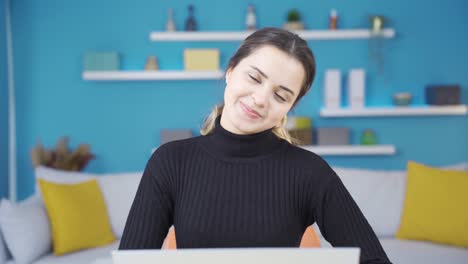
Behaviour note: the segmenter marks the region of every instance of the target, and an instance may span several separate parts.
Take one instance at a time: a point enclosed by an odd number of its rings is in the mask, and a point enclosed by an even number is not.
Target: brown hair
[[[237,51],[230,60],[227,69],[232,69],[236,67],[240,61],[251,54],[256,50],[266,45],[272,46],[284,52],[298,60],[303,66],[305,73],[305,77],[298,95],[291,108],[293,108],[304,95],[309,91],[314,79],[316,71],[315,58],[306,41],[296,34],[286,30],[277,28],[268,27],[256,31],[247,37],[243,42]],[[204,121],[200,131],[202,135],[206,135],[212,132],[215,125],[216,118],[221,114],[224,107],[224,102],[216,105]],[[277,136],[291,143],[298,143],[295,139],[291,137],[285,127],[287,121],[285,116],[282,120],[281,126],[273,128],[273,133]]]

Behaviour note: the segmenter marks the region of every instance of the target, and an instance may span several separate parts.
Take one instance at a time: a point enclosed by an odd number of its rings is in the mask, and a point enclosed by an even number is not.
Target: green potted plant
[[[287,17],[287,21],[283,26],[284,29],[289,30],[302,30],[304,29],[304,25],[301,21],[301,17],[299,11],[296,9],[292,9],[288,12]]]

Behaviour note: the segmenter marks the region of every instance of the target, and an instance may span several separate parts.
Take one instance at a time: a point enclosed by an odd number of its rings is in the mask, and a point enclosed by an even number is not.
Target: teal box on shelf
[[[120,66],[120,60],[118,52],[86,52],[84,55],[83,66],[85,71],[115,71],[119,70]]]

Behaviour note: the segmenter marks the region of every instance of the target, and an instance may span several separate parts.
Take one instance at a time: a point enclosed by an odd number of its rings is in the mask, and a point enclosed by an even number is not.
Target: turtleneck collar
[[[284,141],[276,136],[271,129],[256,133],[253,134],[243,135],[236,134],[229,131],[222,127],[220,123],[221,115],[216,118],[214,131],[206,136],[205,137],[205,142],[204,146],[213,154],[224,159],[233,160],[255,158],[259,158],[271,153],[280,147]]]

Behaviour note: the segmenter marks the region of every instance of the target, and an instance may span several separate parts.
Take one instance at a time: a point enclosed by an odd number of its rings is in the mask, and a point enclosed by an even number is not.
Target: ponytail
[[[216,118],[221,115],[222,112],[224,108],[224,103],[220,104],[215,106],[211,112],[205,119],[203,123],[202,127],[200,131],[201,135],[207,135],[211,133],[214,130],[215,126]]]
[[[280,138],[285,140],[291,144],[295,145],[299,145],[300,143],[301,142],[297,139],[291,136],[291,135],[286,128],[287,118],[287,116],[284,116],[281,120],[281,125],[278,127],[274,127],[272,131],[276,136]]]

